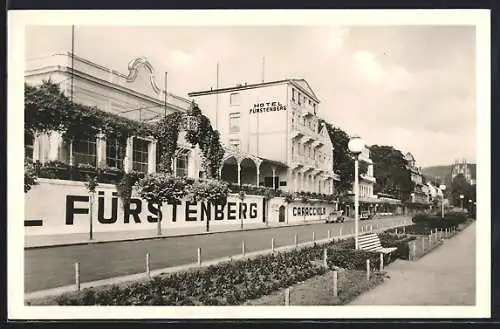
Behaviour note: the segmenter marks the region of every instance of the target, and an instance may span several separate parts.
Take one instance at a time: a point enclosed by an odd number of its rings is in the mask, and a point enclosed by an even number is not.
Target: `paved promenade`
[[[385,268],[390,277],[386,282],[356,299],[351,305],[409,305],[420,306],[461,305],[470,306],[475,305],[476,286],[475,282],[476,262],[475,252],[476,236],[476,226],[474,222],[462,232],[449,240],[445,240],[444,244],[419,260],[412,262],[399,260]]]

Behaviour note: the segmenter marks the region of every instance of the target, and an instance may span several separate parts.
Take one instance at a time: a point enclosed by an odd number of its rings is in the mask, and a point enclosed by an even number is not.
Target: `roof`
[[[230,92],[242,90],[252,89],[282,84],[289,83],[293,85],[318,103],[321,102],[305,79],[284,79],[280,80],[251,84],[237,85],[233,87],[229,87],[223,88],[206,90],[202,91],[197,91],[188,93],[188,97],[193,97],[213,94],[217,94]]]
[[[281,167],[288,168],[288,164],[287,166],[286,164],[279,161],[272,160],[260,157],[257,157],[260,159],[264,161],[273,165],[275,165]]]

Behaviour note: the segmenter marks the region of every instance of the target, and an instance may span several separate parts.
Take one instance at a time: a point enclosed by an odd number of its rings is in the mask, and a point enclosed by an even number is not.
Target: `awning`
[[[288,165],[279,161],[272,160],[260,157],[257,158],[261,159],[264,162],[268,163],[272,165],[275,165],[279,167],[288,168]]]
[[[384,197],[379,197],[378,199],[380,204],[401,204],[401,201],[397,199],[388,198]]]

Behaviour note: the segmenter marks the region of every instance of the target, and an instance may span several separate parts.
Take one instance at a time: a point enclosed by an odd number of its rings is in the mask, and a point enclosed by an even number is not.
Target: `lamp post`
[[[359,249],[359,240],[358,234],[359,218],[359,172],[358,174],[359,169],[359,165],[358,161],[359,155],[362,151],[364,144],[363,140],[357,136],[352,136],[348,144],[349,151],[354,155],[355,164],[354,183],[354,190],[355,196],[354,194],[355,220],[355,249]]]
[[[472,200],[470,199],[469,198],[468,203],[469,201],[468,212],[471,213],[472,207]]]
[[[446,189],[446,185],[442,184],[439,187],[442,192],[441,210],[442,219],[443,217],[444,219],[444,192]]]
[[[464,206],[463,202],[464,196],[463,194],[460,194],[460,198],[462,211],[464,210]]]

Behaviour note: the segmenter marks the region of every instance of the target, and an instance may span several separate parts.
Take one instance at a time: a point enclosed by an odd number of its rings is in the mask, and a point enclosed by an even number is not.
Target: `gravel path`
[[[422,258],[414,262],[399,260],[385,268],[390,277],[385,283],[362,295],[351,303],[351,305],[424,305],[430,306],[443,305],[475,305],[476,285],[476,259],[475,255],[476,233],[475,222],[450,240],[445,240],[444,244]]]

